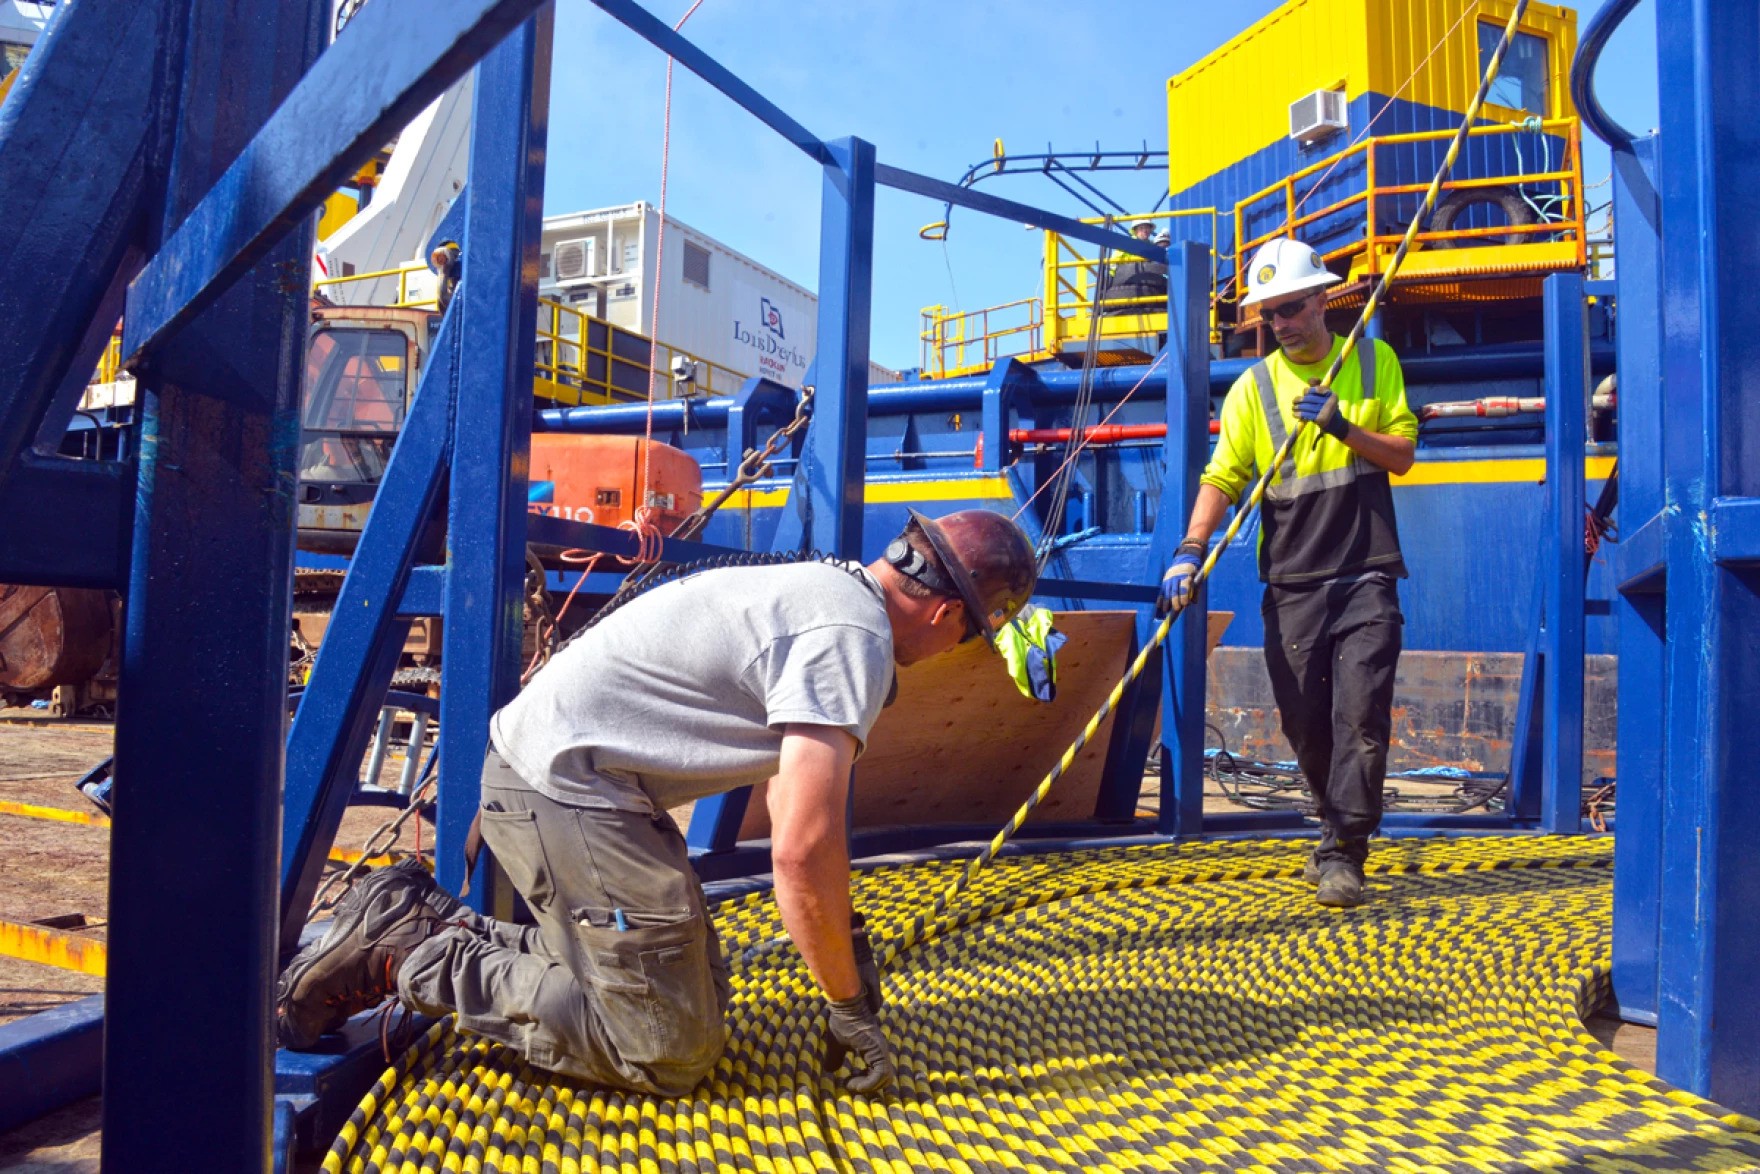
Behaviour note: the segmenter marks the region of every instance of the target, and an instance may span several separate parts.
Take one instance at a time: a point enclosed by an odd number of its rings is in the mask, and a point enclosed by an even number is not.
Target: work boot
[[[374,871],[354,886],[336,908],[333,920],[321,939],[302,950],[282,973],[276,992],[276,1032],[280,1045],[295,1049],[308,1048],[354,1015],[376,1006],[395,993],[398,968],[412,949],[441,930],[465,922],[445,911],[459,909],[457,901],[439,889],[417,864],[413,869],[398,865]]]
[[[1318,885],[1321,879],[1321,871],[1319,859],[1319,847],[1314,847],[1307,856],[1302,873],[1302,879],[1309,884]]]
[[[1348,860],[1328,860],[1319,870],[1317,901],[1323,906],[1338,908],[1354,907],[1364,903],[1364,874],[1361,866]]]

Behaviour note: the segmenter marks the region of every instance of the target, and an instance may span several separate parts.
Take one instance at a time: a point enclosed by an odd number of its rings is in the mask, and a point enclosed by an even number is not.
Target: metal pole
[[[143,437],[116,732],[116,822],[112,829],[102,1155],[106,1170],[189,1170],[188,1141],[198,1137],[207,1168],[265,1172],[270,1167],[277,840],[291,603],[299,392],[312,229],[309,220],[165,344],[139,380]],[[244,9],[226,0],[194,0],[187,14],[185,45],[173,60],[179,124],[167,128],[167,189],[156,237],[166,239],[317,57],[330,5],[312,0]]]
[[[400,776],[397,788],[399,793],[407,797],[412,794],[416,780],[419,776],[419,768],[424,748],[429,720],[427,713],[418,712],[413,715],[412,728],[407,747],[405,761]]]
[[[1546,642],[1543,684],[1544,739],[1540,820],[1543,830],[1558,833],[1579,831],[1583,758],[1585,584],[1582,552],[1586,504],[1584,459],[1588,402],[1585,300],[1581,275],[1560,273],[1545,280],[1544,301],[1548,409],[1545,428],[1547,505],[1540,571],[1549,581],[1544,608]]]
[[[784,513],[775,540],[775,549],[812,548],[850,558],[862,558],[870,316],[871,312],[875,158],[873,145],[854,137],[827,143],[832,159],[824,168],[815,396],[813,414],[791,496],[791,508]]]
[[[1663,243],[1663,347],[1666,593],[1666,746],[1659,942],[1657,1072],[1660,1078],[1745,1113],[1760,1111],[1760,939],[1752,911],[1760,905],[1760,770],[1750,747],[1754,697],[1760,696],[1760,582],[1754,570],[1760,532],[1752,517],[1760,489],[1760,309],[1748,268],[1760,238],[1760,129],[1751,114],[1760,103],[1760,72],[1753,69],[1752,46],[1760,42],[1760,10],[1749,0],[1683,0],[1657,7]]]
[[[364,774],[364,785],[371,787],[378,787],[389,747],[389,743],[396,712],[394,708],[386,707],[381,709],[379,720],[374,733],[367,760],[367,768]]]
[[[1166,399],[1165,480],[1151,547],[1150,582],[1158,583],[1182,537],[1197,494],[1200,475],[1209,455],[1209,408],[1208,281],[1203,248],[1194,242],[1181,242],[1169,255],[1168,349],[1169,391]],[[1164,680],[1161,690],[1162,756],[1159,830],[1166,835],[1195,834],[1203,829],[1203,750],[1206,679],[1204,657],[1207,623],[1207,588],[1201,584],[1197,594],[1178,619],[1163,648]],[[1138,620],[1139,636],[1146,641],[1155,626],[1150,613],[1142,612]]]
[[[1622,781],[1615,846],[1612,972],[1613,997],[1622,1019],[1654,1025],[1657,1014],[1657,902],[1661,871],[1664,722],[1664,622],[1659,559],[1664,495],[1660,219],[1653,182],[1657,145],[1653,136],[1615,153],[1614,191],[1618,268],[1620,402],[1618,411],[1620,500],[1618,511],[1624,541],[1618,550],[1614,611],[1618,651],[1617,776]],[[1641,533],[1658,540],[1653,544],[1640,540]]]
[[[462,849],[479,800],[479,783],[492,713],[517,693],[525,555],[525,487],[528,475],[536,296],[553,25],[553,7],[547,5],[480,63],[476,81],[465,240],[466,275],[460,292],[462,341],[450,484],[443,662],[446,667],[440,701],[435,871],[442,885],[457,892],[465,881]],[[486,884],[474,887],[470,898],[487,906]]]

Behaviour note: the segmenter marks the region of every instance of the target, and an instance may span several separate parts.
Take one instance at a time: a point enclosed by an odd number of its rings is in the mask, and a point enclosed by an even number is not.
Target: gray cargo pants
[[[661,1095],[682,1095],[704,1078],[723,1051],[729,974],[682,836],[670,817],[559,804],[535,791],[491,749],[482,778],[482,836],[536,917],[536,931],[490,922],[487,929],[459,927],[435,936],[413,950],[399,969],[397,985],[403,1003],[431,1016],[456,1011],[461,1029],[505,1043],[535,1065],[579,1080]]]

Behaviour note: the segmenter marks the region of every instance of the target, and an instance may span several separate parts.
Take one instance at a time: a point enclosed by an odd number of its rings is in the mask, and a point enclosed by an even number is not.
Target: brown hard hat
[[[1033,547],[1021,527],[1005,515],[982,509],[963,510],[932,520],[911,508],[909,517],[922,531],[954,585],[976,629],[992,646],[998,629],[1007,624],[1030,599],[1039,572]]]

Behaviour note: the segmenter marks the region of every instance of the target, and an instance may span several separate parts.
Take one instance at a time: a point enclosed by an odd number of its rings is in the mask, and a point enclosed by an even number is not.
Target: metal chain
[[[428,776],[409,798],[408,805],[374,831],[363,844],[359,858],[343,870],[333,875],[322,887],[314,898],[313,913],[321,913],[334,907],[347,893],[355,879],[368,870],[368,861],[386,854],[399,839],[403,825],[425,806],[436,784],[431,770],[438,755],[436,750],[430,757],[423,774]]]
[[[688,539],[700,532],[712,515],[736,493],[773,471],[771,461],[780,451],[784,442],[790,440],[802,430],[810,420],[815,388],[809,385],[803,388],[793,419],[773,433],[760,449],[748,450],[737,468],[734,478],[713,498],[684,520],[674,531],[671,537]]]

